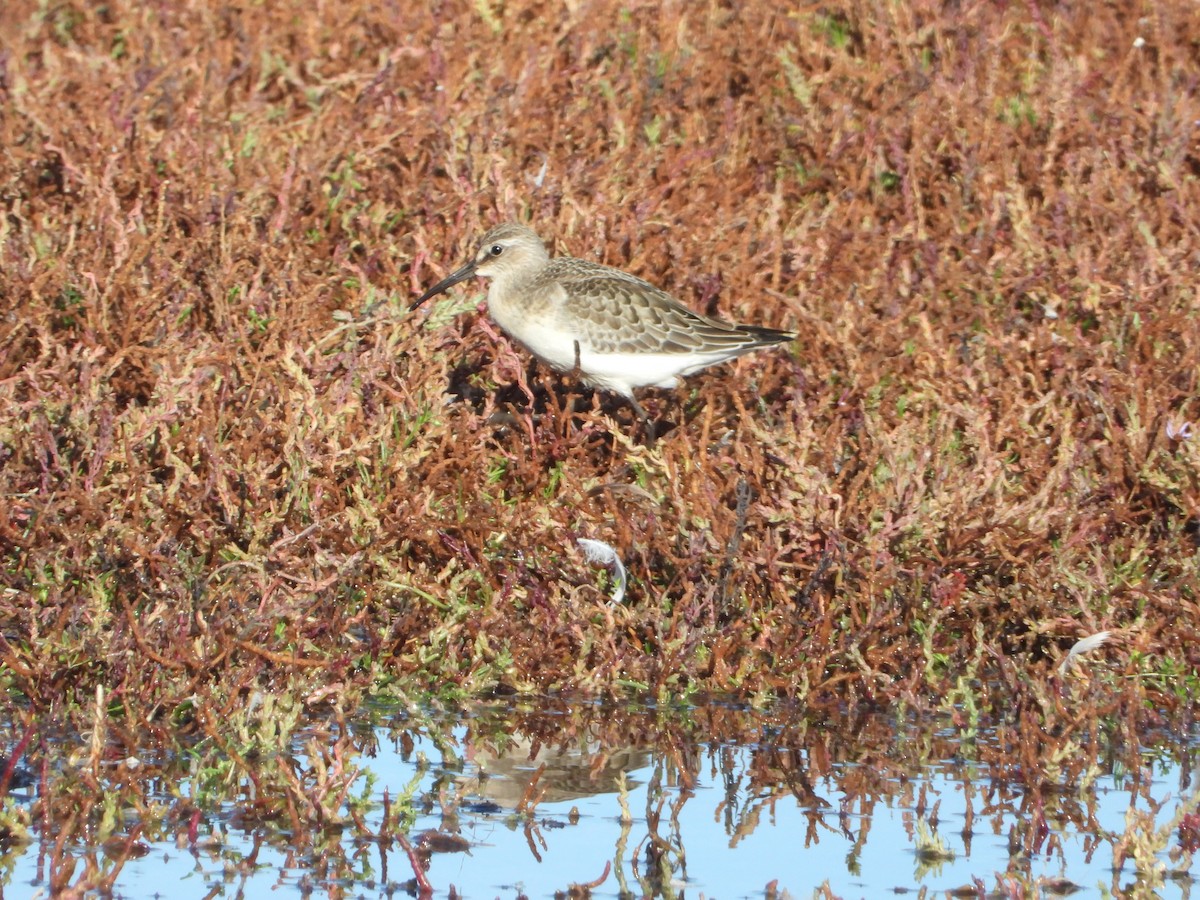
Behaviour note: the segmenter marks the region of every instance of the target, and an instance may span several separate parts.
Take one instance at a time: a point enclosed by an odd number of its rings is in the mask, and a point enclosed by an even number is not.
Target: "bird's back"
[[[559,257],[551,260],[539,274],[533,287],[539,292],[556,296],[559,325],[577,332],[579,339],[596,353],[715,354],[716,359],[727,358],[765,346],[793,339],[791,333],[765,328],[732,324],[692,311],[666,292],[631,274],[597,263],[570,257]]]

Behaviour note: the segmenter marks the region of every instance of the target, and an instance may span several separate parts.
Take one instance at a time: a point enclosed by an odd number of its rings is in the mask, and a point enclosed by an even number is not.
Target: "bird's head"
[[[534,268],[549,258],[543,242],[533,230],[519,223],[503,223],[492,228],[482,237],[471,260],[427,291],[417,299],[411,308],[415,309],[432,297],[473,276],[489,278],[501,278]]]

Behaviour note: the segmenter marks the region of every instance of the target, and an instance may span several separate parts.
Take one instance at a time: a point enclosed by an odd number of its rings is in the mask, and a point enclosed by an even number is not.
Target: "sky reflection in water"
[[[407,834],[418,848],[425,841],[455,851],[454,835],[470,844],[466,852],[435,852],[426,875],[439,897],[453,888],[464,897],[544,897],[605,876],[591,895],[746,897],[783,896],[883,897],[923,888],[938,892],[973,886],[1052,896],[1070,883],[1080,888],[1075,897],[1128,893],[1137,878],[1132,860],[1114,874],[1114,856],[1130,807],[1143,811],[1169,797],[1154,821],[1163,828],[1179,808],[1179,797],[1195,797],[1189,774],[1197,744],[1177,754],[1145,751],[1140,779],[1117,762],[1090,782],[1065,778],[1060,789],[1032,791],[1014,774],[1019,768],[987,762],[988,738],[964,747],[955,733],[905,726],[887,748],[865,747],[852,759],[853,740],[825,741],[814,723],[800,739],[788,729],[764,720],[756,742],[681,744],[677,736],[661,745],[602,747],[591,725],[575,730],[588,740],[544,747],[518,733],[504,752],[505,722],[491,711],[484,717],[417,727],[402,713],[394,725],[363,728],[363,756],[352,761],[375,778],[365,825],[378,832],[385,789],[395,815],[408,808],[414,818]],[[407,896],[414,876],[411,861],[397,843],[361,840],[352,826],[324,837],[305,853],[292,852],[278,824],[240,832],[219,815],[208,819],[219,838],[191,849],[185,842],[152,844],[149,855],[127,862],[116,883],[119,897],[286,896],[293,890],[365,896]],[[7,883],[14,895],[37,892],[36,843],[18,859]],[[1189,897],[1189,880],[1169,877],[1158,896]],[[623,823],[619,786],[623,775],[631,822]],[[1188,866],[1159,854],[1169,871]],[[1179,847],[1179,831],[1172,829],[1167,848]],[[522,802],[533,807],[532,816],[515,812]]]

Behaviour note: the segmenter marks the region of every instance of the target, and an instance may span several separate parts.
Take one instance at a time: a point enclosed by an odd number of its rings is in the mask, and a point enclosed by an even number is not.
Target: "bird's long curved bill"
[[[451,287],[475,275],[475,261],[468,263],[432,287],[419,297],[410,307],[410,311],[415,310],[429,299],[447,290]]]

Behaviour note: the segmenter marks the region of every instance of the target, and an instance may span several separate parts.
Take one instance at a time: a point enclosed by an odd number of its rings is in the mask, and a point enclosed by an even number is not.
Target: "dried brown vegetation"
[[[1110,628],[1110,679],[1088,699],[1092,712],[1171,706],[1196,677],[1200,439],[1173,430],[1199,418],[1197,59],[1200,22],[1185,4],[768,4],[303,4],[7,2],[0,13],[0,497],[0,658],[12,713],[89,728],[102,687],[117,740],[161,728],[214,734],[254,688],[285,686],[346,707],[389,681],[455,696],[491,690],[788,695],[818,706],[871,699],[1065,715],[1050,672],[1076,637]],[[561,251],[631,269],[707,312],[801,332],[792,350],[758,354],[648,399],[673,427],[652,447],[639,442],[629,410],[546,373],[479,324],[470,290],[412,316],[406,303],[457,263],[483,228],[506,217],[528,220]],[[631,572],[626,603],[611,607],[574,543],[579,535],[611,542]]]

